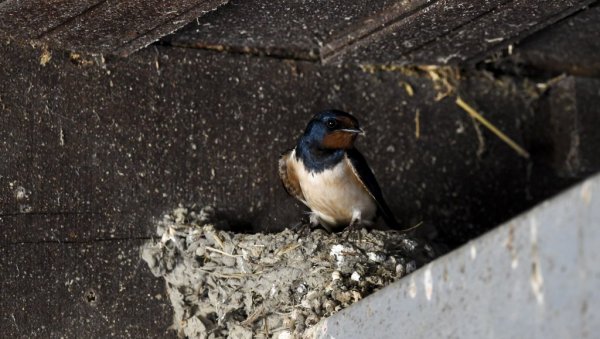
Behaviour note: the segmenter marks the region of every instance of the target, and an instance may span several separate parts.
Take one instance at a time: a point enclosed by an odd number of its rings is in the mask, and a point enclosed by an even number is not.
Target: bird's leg
[[[318,228],[321,224],[317,214],[313,212],[308,212],[309,216],[309,221],[310,222],[306,223],[306,219],[304,219],[300,222],[296,224],[295,224],[293,228],[297,230],[298,233],[302,236],[308,235],[308,234],[312,230]]]
[[[292,226],[291,229],[297,232],[301,237],[309,234],[312,228],[310,224],[306,222],[304,218]]]
[[[358,210],[354,210],[350,224],[348,225],[344,231],[346,232],[345,239],[345,240],[349,240],[349,239],[352,234],[356,234],[358,235],[358,239],[360,242],[360,231],[363,227],[364,226],[361,218],[361,212]]]
[[[327,231],[327,232],[332,233],[333,231],[330,225],[325,222],[319,217],[318,213],[312,212],[310,212],[309,215],[310,225],[312,229],[316,228],[321,227]]]
[[[317,214],[313,212],[310,212],[309,214],[309,218],[310,226],[313,228],[319,227],[320,221]]]

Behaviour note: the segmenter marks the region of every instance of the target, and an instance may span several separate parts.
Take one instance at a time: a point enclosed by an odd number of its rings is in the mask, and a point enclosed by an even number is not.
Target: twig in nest
[[[482,156],[485,151],[486,146],[485,145],[485,140],[482,132],[478,122],[477,121],[473,116],[471,116],[471,120],[472,122],[477,135],[478,141],[478,148],[476,152],[478,159],[481,159]]]
[[[521,156],[525,158],[529,158],[530,157],[529,153],[497,128],[474,109],[465,102],[458,96],[455,103],[471,116],[481,123],[493,133],[497,136],[508,145],[512,148]]]
[[[224,274],[204,269],[200,268],[197,269],[200,271],[206,273],[211,276],[218,278],[226,278],[224,279],[233,278],[240,279],[244,277],[246,277],[252,275],[252,274],[245,273],[229,274]]]
[[[216,249],[212,247],[206,246],[206,250],[218,253],[226,256],[233,257],[242,257],[242,255],[238,255],[230,254],[220,250]]]
[[[536,86],[542,93],[544,92],[559,82],[566,78],[566,73],[565,75],[564,73],[551,79],[544,83],[537,83]]]
[[[244,326],[250,326],[257,320],[262,316],[264,315],[265,311],[264,306],[262,305],[259,307],[241,323]]]
[[[417,109],[415,115],[415,120],[414,118],[415,124],[415,133],[416,139],[419,139],[420,137],[420,111],[421,110]]]
[[[265,333],[267,337],[270,337],[268,322],[268,318],[266,316],[264,319],[263,317],[264,329]]]
[[[413,230],[419,228],[422,224],[423,226],[423,221],[421,221],[416,224],[408,228],[409,229],[402,230],[402,233],[405,233]]]
[[[287,253],[292,251],[301,246],[300,244],[294,243],[296,244],[293,243],[286,245],[279,249],[276,254],[277,255],[279,256]]]
[[[413,88],[410,84],[406,82],[402,82],[402,84],[405,90],[409,97],[410,97],[414,96],[414,92]]]
[[[457,70],[451,67],[444,67],[429,65],[425,65],[423,66],[417,66],[418,69],[425,72],[432,81],[434,85],[434,89],[438,92],[437,93],[434,99],[436,102],[441,100],[449,96],[455,92],[456,88],[454,83],[460,76]]]
[[[210,233],[212,236],[215,242],[223,249],[224,249],[224,245],[223,241],[219,236],[217,232],[216,232],[209,231],[205,233]]]

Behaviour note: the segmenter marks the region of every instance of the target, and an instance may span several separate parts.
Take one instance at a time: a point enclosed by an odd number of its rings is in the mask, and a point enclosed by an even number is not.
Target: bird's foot
[[[359,218],[353,218],[351,222],[344,230],[345,236],[344,234],[344,239],[345,241],[349,241],[354,240],[359,242],[362,240],[361,237],[361,230],[365,227]]]
[[[314,228],[318,227],[320,224],[320,220],[317,214],[313,212],[310,212],[309,215],[309,221],[310,225]]]
[[[300,221],[291,228],[301,237],[305,237],[309,235],[310,233],[314,228],[311,224]]]
[[[309,218],[308,223],[305,218],[294,225],[291,228],[297,232],[301,237],[308,236],[312,230],[316,229],[322,226],[318,217],[316,214],[311,212],[310,214],[309,212]],[[326,229],[325,227],[323,226]]]

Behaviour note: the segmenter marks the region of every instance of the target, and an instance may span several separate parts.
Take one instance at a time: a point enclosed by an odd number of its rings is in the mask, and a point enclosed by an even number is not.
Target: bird
[[[354,146],[357,136],[365,134],[354,115],[339,110],[331,109],[315,114],[308,123],[303,134],[299,137],[295,146],[281,155],[279,162],[279,174],[282,183],[288,194],[300,201],[310,209],[309,220],[312,227],[322,226],[329,231],[342,229],[357,230],[364,227],[371,227],[378,216],[382,217],[389,228],[400,230],[394,215],[387,204],[374,174],[363,155]]]

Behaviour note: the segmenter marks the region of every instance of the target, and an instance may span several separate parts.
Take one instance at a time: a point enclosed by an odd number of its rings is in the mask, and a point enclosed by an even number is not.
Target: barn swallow
[[[279,162],[279,175],[288,194],[299,200],[310,209],[310,224],[314,227],[320,224],[329,230],[346,226],[355,230],[361,227],[372,225],[378,215],[382,216],[388,227],[398,229],[396,219],[384,199],[379,185],[373,173],[362,154],[353,146],[358,135],[364,134],[357,119],[348,113],[336,110],[329,110],[315,114],[309,122],[304,132],[299,138],[295,147],[282,155]]]

